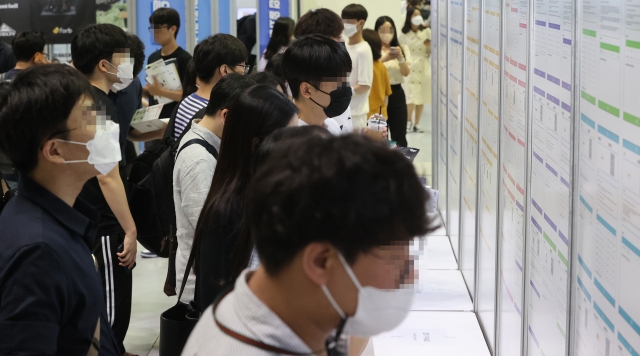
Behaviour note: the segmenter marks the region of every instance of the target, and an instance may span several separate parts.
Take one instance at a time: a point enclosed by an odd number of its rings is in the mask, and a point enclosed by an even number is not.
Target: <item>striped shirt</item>
[[[200,110],[204,108],[208,105],[209,100],[202,98],[194,93],[184,99],[180,104],[176,116],[175,123],[174,138],[177,140],[190,122],[194,115]]]

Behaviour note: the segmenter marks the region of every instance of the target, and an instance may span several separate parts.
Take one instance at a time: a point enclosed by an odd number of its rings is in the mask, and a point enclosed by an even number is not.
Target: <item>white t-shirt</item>
[[[363,85],[371,87],[373,80],[373,56],[371,48],[366,41],[363,41],[354,45],[347,45],[347,50],[351,58],[353,67],[349,79],[351,87],[358,85]],[[369,111],[369,97],[370,89],[363,93],[352,96],[351,104],[352,116],[358,116],[367,115]]]
[[[340,126],[335,120],[331,118],[327,118],[324,122],[324,126],[332,135],[337,136],[343,134],[341,130]],[[301,119],[299,119],[298,126],[308,126],[309,124],[305,122]]]

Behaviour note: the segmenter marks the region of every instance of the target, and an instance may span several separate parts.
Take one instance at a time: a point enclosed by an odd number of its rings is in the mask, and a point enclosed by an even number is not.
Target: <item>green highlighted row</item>
[[[581,94],[582,98],[586,100],[591,103],[591,104],[596,105],[596,98],[593,96],[589,94],[584,91],[581,91]]]
[[[547,232],[543,232],[543,236],[544,238],[550,246],[551,246],[554,251],[556,251],[556,246],[550,238],[546,233]]]
[[[600,100],[598,102],[598,107],[603,110],[617,117],[620,117],[620,109],[617,108]]]
[[[615,45],[610,44],[603,42],[600,43],[600,48],[606,50],[616,53],[620,53],[620,47]]]
[[[565,332],[559,323],[557,321],[557,327],[564,338],[566,339],[566,334]]]
[[[623,116],[624,120],[632,124],[640,127],[640,117],[635,116],[626,112],[624,112]]]
[[[640,49],[640,42],[633,41],[631,40],[627,40],[626,42],[626,46],[631,48]]]
[[[565,256],[560,252],[562,251],[558,251],[558,255],[560,259],[567,268],[568,266],[568,261]]]
[[[596,37],[596,31],[591,30],[587,29],[583,29],[583,34],[584,34],[591,37]]]

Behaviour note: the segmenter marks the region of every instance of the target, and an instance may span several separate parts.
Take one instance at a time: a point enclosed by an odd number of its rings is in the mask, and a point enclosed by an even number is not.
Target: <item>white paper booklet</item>
[[[132,127],[143,133],[154,131],[164,128],[167,124],[159,117],[164,104],[159,104],[145,108],[138,109],[134,114],[131,124]]]
[[[158,79],[162,88],[169,90],[182,90],[182,84],[176,66],[175,61],[167,61],[167,63],[161,59],[146,66],[146,81],[151,84],[155,83],[154,77]],[[159,104],[166,104],[174,101],[165,97],[153,96]]]

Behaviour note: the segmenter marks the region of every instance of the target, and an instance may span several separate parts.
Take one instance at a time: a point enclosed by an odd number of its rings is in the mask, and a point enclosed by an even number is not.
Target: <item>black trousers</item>
[[[99,269],[101,275],[108,321],[112,328],[121,354],[125,352],[123,343],[129,326],[131,314],[132,300],[132,272],[127,268],[119,265],[118,255],[117,257],[118,248],[124,241],[124,233],[120,233],[108,235],[98,233],[94,247],[93,253],[98,263]]]
[[[408,122],[407,117],[408,113],[407,111],[406,96],[401,84],[391,85],[392,93],[389,97],[387,110],[388,114],[388,128],[391,140],[396,142],[398,147],[407,147],[408,143],[406,138],[407,122]]]

